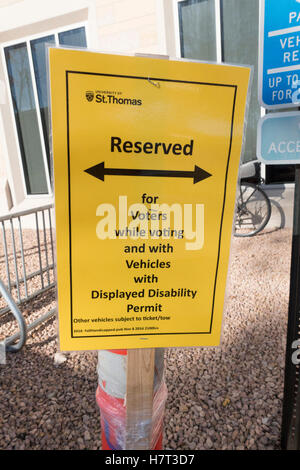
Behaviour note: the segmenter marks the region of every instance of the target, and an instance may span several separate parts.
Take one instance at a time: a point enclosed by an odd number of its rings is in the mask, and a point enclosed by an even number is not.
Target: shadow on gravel
[[[27,343],[22,350],[17,353],[8,353],[6,366],[0,366],[0,449],[5,450],[21,449],[32,450],[60,450],[101,449],[99,409],[96,404],[95,395],[97,384],[96,364],[97,360],[95,353],[87,352],[66,354],[67,361],[59,365],[54,365],[54,356],[57,351],[55,330],[53,321],[49,321],[42,327],[37,329],[35,334],[30,336]]]
[[[177,358],[179,351],[167,350],[166,355],[169,366],[166,371],[166,378],[168,389],[168,399],[166,405],[166,417],[167,449],[184,450],[188,449],[223,450],[280,450],[280,439],[282,411],[284,364],[284,343],[280,349],[274,350],[271,341],[276,329],[280,335],[281,326],[275,322],[271,331],[266,330],[265,335],[258,333],[255,325],[249,326],[230,343],[223,343],[220,348],[204,348],[182,349],[181,358]]]
[[[27,324],[28,323],[39,316],[48,311],[55,306],[56,300],[56,292],[54,288],[52,288],[25,302],[22,302],[18,307],[24,318]],[[5,326],[16,322],[14,319],[13,314],[9,311],[10,312],[0,315],[0,336],[2,332],[1,328],[5,327]],[[16,325],[12,325],[12,328],[16,327]],[[15,299],[16,302],[16,296]]]

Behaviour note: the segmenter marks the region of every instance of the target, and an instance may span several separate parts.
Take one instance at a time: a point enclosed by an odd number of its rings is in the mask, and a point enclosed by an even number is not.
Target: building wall
[[[16,211],[38,206],[51,202],[52,198],[46,195],[36,196],[27,196],[23,178],[13,113],[10,101],[10,91],[7,83],[3,51],[3,46],[10,44],[14,41],[22,42],[24,38],[41,35],[48,31],[55,30],[74,23],[86,22],[89,48],[96,51],[113,52],[175,55],[175,42],[173,36],[172,0],[52,0],[48,2],[37,0],[0,0],[0,150],[0,216],[12,210]]]
[[[150,50],[155,52],[159,49],[156,19],[156,0],[150,0],[146,2],[136,0],[125,0],[121,1],[117,0],[99,0],[95,2],[97,18],[97,29],[99,40],[99,49],[104,50],[119,51],[121,46],[124,51],[132,52],[141,50],[146,51]]]

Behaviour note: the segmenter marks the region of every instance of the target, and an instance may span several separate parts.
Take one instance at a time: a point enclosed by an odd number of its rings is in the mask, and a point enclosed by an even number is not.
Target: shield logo
[[[94,92],[92,91],[86,91],[86,98],[90,103],[94,98]]]

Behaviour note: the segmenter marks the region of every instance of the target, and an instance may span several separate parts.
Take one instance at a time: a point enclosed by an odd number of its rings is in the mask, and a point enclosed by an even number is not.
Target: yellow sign
[[[244,117],[250,69],[244,67],[166,60],[50,48],[50,72],[56,219],[58,300],[60,344],[62,350],[84,350],[156,347],[208,346],[219,344],[231,238],[237,180],[244,126]]]

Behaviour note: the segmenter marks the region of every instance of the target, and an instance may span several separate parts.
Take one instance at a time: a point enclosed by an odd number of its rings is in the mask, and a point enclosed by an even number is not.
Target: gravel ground
[[[181,348],[165,350],[165,372],[168,395],[165,412],[164,449],[191,450],[197,449],[270,450],[280,448],[280,437],[288,298],[291,243],[291,230],[284,229],[272,232],[265,232],[253,238],[234,239],[227,300],[224,315],[222,342],[219,348]],[[27,342],[23,349],[17,353],[8,353],[6,365],[0,365],[0,449],[11,449],[54,450],[101,449],[100,425],[99,412],[95,400],[95,393],[97,385],[97,352],[68,353],[64,362],[57,361],[57,341],[56,320],[52,318],[29,334]],[[55,292],[51,289],[35,300],[23,305],[21,309],[28,321],[55,306]],[[0,318],[0,339],[14,332],[14,323],[7,314]],[[29,231],[26,236],[28,248],[33,239]],[[3,257],[0,251],[0,276],[3,268]]]

